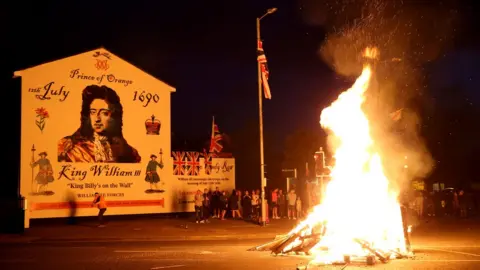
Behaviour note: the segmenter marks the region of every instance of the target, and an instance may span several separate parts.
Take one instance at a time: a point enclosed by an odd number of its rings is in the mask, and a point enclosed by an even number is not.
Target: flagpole
[[[214,136],[214,127],[215,123],[214,116],[212,116],[212,123],[211,134],[211,138],[215,137]]]
[[[262,88],[262,84],[261,63],[257,60],[257,70],[258,92],[259,114],[259,120],[260,142],[260,159],[261,181],[261,225],[264,226],[266,225],[266,219],[267,221],[266,212],[265,192],[266,180],[265,176],[264,151],[263,125],[263,107]],[[260,28],[260,20],[266,16],[273,13],[278,9],[274,8],[269,8],[263,16],[256,18],[256,24],[257,46],[257,51],[259,45],[261,41]]]
[[[210,138],[209,153],[213,152],[212,151],[212,141],[214,137],[214,116],[212,116],[212,121],[211,134]]]

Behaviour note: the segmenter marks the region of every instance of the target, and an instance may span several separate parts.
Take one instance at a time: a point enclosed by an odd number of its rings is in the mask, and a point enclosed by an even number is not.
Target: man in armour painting
[[[58,142],[58,162],[65,162],[112,163],[138,163],[142,160],[136,149],[129,145],[123,136],[122,130],[123,122],[123,108],[120,102],[120,98],[115,91],[106,86],[90,85],[84,89],[82,94],[81,127],[70,136],[65,137]]]

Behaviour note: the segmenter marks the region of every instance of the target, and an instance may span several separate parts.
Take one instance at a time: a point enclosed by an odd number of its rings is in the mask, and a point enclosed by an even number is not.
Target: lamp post
[[[258,91],[259,113],[259,119],[260,141],[260,152],[261,174],[261,199],[262,203],[261,210],[262,212],[261,225],[264,226],[266,225],[266,213],[265,192],[265,188],[266,182],[265,175],[264,153],[263,130],[263,108],[262,87],[261,64],[257,60]],[[264,17],[277,11],[277,8],[269,8],[266,13],[256,19],[257,46],[257,50],[261,40],[260,33],[260,22]]]

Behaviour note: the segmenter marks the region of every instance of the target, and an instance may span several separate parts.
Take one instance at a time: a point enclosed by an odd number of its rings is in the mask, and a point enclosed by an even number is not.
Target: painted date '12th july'
[[[134,94],[133,101],[140,101],[143,105],[143,107],[147,107],[150,103],[151,102],[158,103],[160,98],[159,97],[157,94],[152,94],[145,91],[140,91],[142,92],[137,91],[134,91]]]

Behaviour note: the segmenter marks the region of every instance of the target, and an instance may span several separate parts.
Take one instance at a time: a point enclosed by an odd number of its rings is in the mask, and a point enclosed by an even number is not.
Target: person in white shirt
[[[254,218],[258,218],[259,214],[259,198],[260,200],[258,193],[254,191],[252,191],[252,198],[251,202],[252,204],[253,216]]]
[[[291,219],[296,219],[295,211],[296,209],[296,205],[297,195],[296,195],[294,190],[292,188],[289,193],[287,197],[288,197],[288,218]]]
[[[194,199],[195,201],[195,211],[196,223],[200,223],[198,222],[204,223],[204,219],[203,206],[204,198],[202,193],[201,190],[197,190],[197,192]]]

